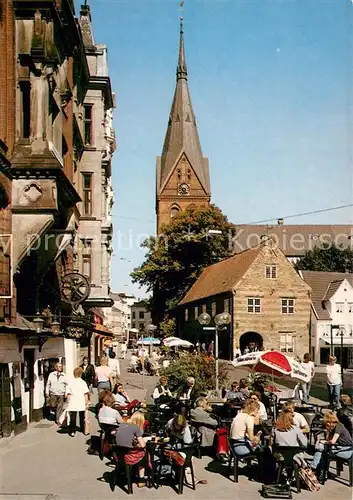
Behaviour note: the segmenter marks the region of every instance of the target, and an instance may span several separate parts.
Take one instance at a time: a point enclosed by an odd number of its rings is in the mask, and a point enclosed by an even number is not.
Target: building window
[[[247,302],[248,312],[249,313],[260,313],[261,311],[261,299],[259,298],[248,298]]]
[[[280,331],[280,351],[286,353],[294,353],[296,350],[296,346],[295,344],[296,340],[296,336],[292,333],[281,333]]]
[[[294,312],[295,299],[283,298],[281,300],[281,310],[282,314],[293,314]]]
[[[85,145],[92,145],[92,129],[93,131],[92,123],[93,109],[93,105],[84,105],[84,139]]]
[[[171,218],[173,218],[179,215],[180,211],[179,207],[178,206],[174,206],[171,208],[171,212],[170,214]]]
[[[212,302],[211,307],[211,316],[214,317],[216,316],[217,312],[216,302]]]
[[[139,319],[144,319],[144,311],[139,311]]]
[[[228,299],[224,299],[224,312],[228,312],[229,313],[230,300]]]
[[[185,315],[184,317],[185,321],[188,321],[189,317],[189,310],[187,309],[185,309]]]
[[[336,302],[336,313],[343,313],[344,311],[344,303],[338,302]]]
[[[89,241],[84,241],[83,244],[84,245],[82,257],[82,274],[88,278],[90,280],[91,280],[92,274],[91,249],[91,242]]]
[[[353,303],[349,302],[351,303],[348,303],[348,313],[353,313]]]
[[[277,278],[277,266],[275,265],[267,265],[265,269],[265,275],[267,279],[273,279]]]
[[[21,107],[21,138],[30,138],[30,114],[31,108],[30,91],[31,87],[29,81],[21,81],[19,85],[20,89],[21,101],[20,105]]]
[[[195,306],[194,309],[194,316],[195,320],[197,320],[199,315],[199,310],[198,306]]]
[[[83,214],[86,215],[91,215],[92,213],[92,174],[90,173],[83,173]]]
[[[139,323],[139,329],[140,331],[144,330],[144,325],[145,327],[144,323]]]
[[[131,325],[134,330],[136,327],[136,323],[134,322],[132,322],[132,325]]]
[[[202,313],[206,313],[207,311],[207,304],[202,304]]]
[[[132,319],[136,319],[136,313],[134,310],[132,313]]]

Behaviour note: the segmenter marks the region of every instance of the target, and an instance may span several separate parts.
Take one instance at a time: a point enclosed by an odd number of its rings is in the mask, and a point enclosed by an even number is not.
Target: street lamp
[[[60,323],[57,318],[58,317],[54,316],[53,321],[51,323],[51,330],[53,334],[54,335],[58,335],[60,332]]]
[[[215,373],[216,381],[216,387],[215,389],[218,396],[220,395],[219,392],[219,332],[227,329],[227,325],[231,323],[231,316],[229,313],[225,312],[216,315],[214,319],[215,326],[208,326],[211,322],[211,316],[206,312],[204,312],[199,315],[198,319],[199,323],[203,326],[203,330],[209,330],[215,332],[215,363],[216,375]]]
[[[35,317],[32,321],[35,326],[36,333],[39,334],[42,332],[43,328],[44,321],[39,312],[38,310],[37,313]]]

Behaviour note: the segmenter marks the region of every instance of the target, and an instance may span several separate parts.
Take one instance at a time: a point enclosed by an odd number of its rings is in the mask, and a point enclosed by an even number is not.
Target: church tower
[[[180,19],[180,40],[178,62],[176,77],[176,86],[161,158],[157,156],[156,173],[156,198],[157,234],[161,234],[165,225],[174,217],[191,205],[201,209],[209,206],[211,196],[208,159],[203,157],[189,91],[187,79],[188,76],[185,55],[184,45],[183,18]]]

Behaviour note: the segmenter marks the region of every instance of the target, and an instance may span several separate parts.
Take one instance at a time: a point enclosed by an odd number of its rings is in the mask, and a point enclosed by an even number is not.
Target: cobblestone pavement
[[[28,431],[14,438],[0,440],[1,493],[0,500],[82,500],[95,499],[104,500],[127,497],[126,493],[118,486],[112,491],[109,484],[109,479],[112,468],[107,460],[101,461],[98,456],[88,454],[89,438],[78,433],[73,439],[66,434],[61,434],[53,423],[45,421],[31,425]],[[227,479],[227,467],[213,464],[210,458],[205,457],[201,460],[195,459],[196,475],[201,479],[207,479],[208,485],[198,485],[195,491],[184,488],[184,499],[215,499],[224,500],[236,498],[249,499],[260,498],[259,490],[262,486],[258,483],[250,481],[245,475],[240,475],[238,485]],[[330,479],[319,493],[311,493],[303,490],[300,496],[302,500],[320,499],[325,492],[325,499],[338,498],[345,500],[352,499],[350,487]],[[140,375],[128,374],[123,370],[122,378],[131,397],[143,398],[146,392],[151,392],[155,381],[152,377],[146,377],[142,387],[142,379]],[[158,499],[162,500],[176,498],[177,493],[167,484],[157,490],[144,488],[139,490],[134,484],[134,496],[141,499]],[[98,427],[94,418],[91,418],[91,438],[96,440]]]

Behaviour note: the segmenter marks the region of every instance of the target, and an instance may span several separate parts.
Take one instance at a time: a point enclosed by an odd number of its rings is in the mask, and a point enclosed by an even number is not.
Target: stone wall
[[[265,349],[280,349],[280,336],[286,333],[295,336],[295,354],[302,356],[309,348],[309,328],[311,303],[310,288],[300,277],[281,251],[266,245],[236,287],[236,292],[234,298],[234,347],[238,346],[242,335],[247,332],[257,332],[262,336]],[[295,298],[295,308],[293,314],[281,314],[281,298]],[[248,313],[247,302],[248,297],[261,297],[261,313]],[[277,265],[277,278],[273,280],[265,277],[265,265]]]

